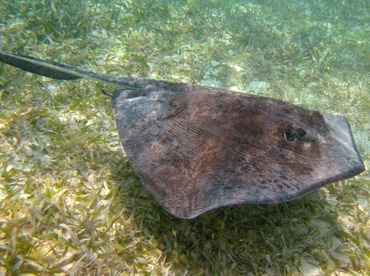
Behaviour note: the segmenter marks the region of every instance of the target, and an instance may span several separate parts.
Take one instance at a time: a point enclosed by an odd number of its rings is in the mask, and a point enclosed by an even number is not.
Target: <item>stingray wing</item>
[[[347,121],[343,116],[322,116],[319,112],[307,110],[282,101],[219,89],[163,82],[156,86],[149,86],[134,94],[130,91],[119,91],[114,95],[113,102],[119,134],[129,160],[145,185],[154,196],[170,213],[182,218],[192,218],[217,207],[246,203],[276,203],[294,199],[328,183],[355,175],[363,171],[364,167],[355,147]]]

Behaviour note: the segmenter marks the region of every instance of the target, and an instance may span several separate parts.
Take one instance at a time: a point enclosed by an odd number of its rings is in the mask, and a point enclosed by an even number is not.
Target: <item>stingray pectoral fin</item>
[[[340,116],[325,115],[277,100],[219,89],[183,84],[166,84],[137,92],[136,97],[129,91],[118,91],[113,98],[113,103],[119,134],[129,160],[146,187],[169,212],[180,218],[193,218],[207,211],[224,206],[240,204],[263,204],[284,202],[295,199],[327,184],[359,174],[364,170],[364,166],[355,146],[349,126],[345,118]]]
[[[337,141],[338,144],[335,148],[339,155],[347,157],[347,162],[343,162],[341,170],[342,174],[337,177],[338,180],[351,177],[356,175],[364,171],[365,169],[364,165],[356,147],[349,124],[346,118],[342,116],[325,114],[323,116],[333,138]]]

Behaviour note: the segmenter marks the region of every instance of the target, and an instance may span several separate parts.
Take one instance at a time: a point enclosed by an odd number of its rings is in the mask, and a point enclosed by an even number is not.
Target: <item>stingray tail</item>
[[[82,78],[87,78],[109,82],[127,86],[132,87],[136,86],[135,80],[133,79],[100,74],[84,70],[69,66],[59,63],[51,61],[47,61],[39,59],[32,57],[26,56],[0,51],[0,61],[32,73],[55,79],[64,80],[72,80]]]

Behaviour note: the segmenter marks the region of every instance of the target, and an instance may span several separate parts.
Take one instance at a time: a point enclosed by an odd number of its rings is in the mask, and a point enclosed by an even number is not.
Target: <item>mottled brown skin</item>
[[[356,175],[364,171],[364,166],[355,146],[347,120],[342,116],[322,115],[316,111],[310,111],[282,101],[219,89],[160,81],[137,79],[98,74],[62,64],[0,51],[0,60],[21,69],[48,77],[64,80],[71,80],[83,77],[117,84],[131,89],[116,92],[113,97],[112,104],[115,108],[118,131],[129,160],[146,187],[167,210],[174,215],[183,218],[192,218],[217,207],[246,203],[279,203],[296,198],[326,184]]]
[[[311,111],[279,100],[213,88],[163,82],[149,84],[139,91],[119,91],[114,95],[113,104],[116,110],[116,117],[119,134],[127,155],[137,173],[147,188],[168,211],[178,217],[185,218],[193,218],[209,210],[222,206],[246,203],[276,203],[291,200],[328,183],[358,174],[362,167],[362,163],[356,151],[341,144],[333,135],[323,115],[316,111]],[[347,131],[350,131],[344,117],[335,116]]]

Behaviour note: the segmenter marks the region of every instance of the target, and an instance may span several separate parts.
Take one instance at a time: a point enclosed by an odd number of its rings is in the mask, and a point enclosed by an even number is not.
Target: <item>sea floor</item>
[[[350,123],[358,149],[367,169],[359,176],[331,184],[297,200],[277,205],[239,206],[215,210],[192,220],[177,219],[165,211],[144,187],[130,165],[120,143],[109,98],[101,91],[114,92],[118,86],[87,80],[59,81],[37,76],[0,63],[0,275],[291,275],[368,275],[370,271],[370,108],[370,5],[368,0],[243,1],[239,0],[173,1],[169,0],[149,1],[77,1],[73,0],[15,1],[0,0],[0,49],[64,63],[100,73],[199,84],[241,91],[279,99],[326,113],[344,115]]]

